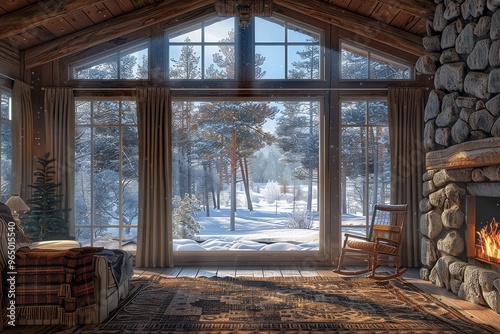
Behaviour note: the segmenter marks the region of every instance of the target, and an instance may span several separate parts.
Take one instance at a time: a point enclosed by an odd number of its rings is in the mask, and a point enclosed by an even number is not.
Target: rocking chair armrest
[[[363,240],[368,241],[369,239],[370,238],[358,235],[346,233],[345,232],[344,236],[347,241],[347,238],[354,238]]]
[[[378,244],[382,243],[387,244],[392,246],[396,246],[400,245],[400,243],[396,241],[389,239],[380,237],[376,237],[375,239],[375,243]]]

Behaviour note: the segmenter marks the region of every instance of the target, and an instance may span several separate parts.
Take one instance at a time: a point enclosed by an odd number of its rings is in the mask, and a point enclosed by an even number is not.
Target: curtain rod
[[[385,91],[389,88],[219,88],[215,87],[213,88],[169,88],[173,91],[211,91],[215,90],[222,91],[267,91],[275,90],[302,91],[350,91],[354,90],[371,91]],[[100,91],[115,91],[113,90],[122,91],[131,91],[139,89],[137,88],[120,88],[116,87],[104,88],[87,88],[77,87],[72,89],[76,91]],[[42,90],[48,89],[50,87],[41,87]],[[421,87],[415,87],[418,88],[423,88]]]
[[[2,73],[0,73],[0,76],[5,78],[8,79],[13,80],[11,81],[15,81],[17,80],[9,76]]]
[[[124,91],[124,90],[128,91],[137,90],[137,88],[120,88],[116,87],[106,88],[82,88],[76,87],[78,88],[66,87],[42,87],[41,90],[45,90],[51,88],[71,88],[74,90],[78,91],[82,90],[95,91],[113,91],[115,90],[120,91]]]

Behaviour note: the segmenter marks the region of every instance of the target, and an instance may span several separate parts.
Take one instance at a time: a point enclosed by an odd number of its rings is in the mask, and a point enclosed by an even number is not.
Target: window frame
[[[326,96],[291,96],[275,94],[257,97],[237,98],[230,94],[225,94],[207,97],[202,91],[198,97],[179,95],[172,96],[171,103],[191,101],[199,102],[228,101],[246,101],[283,102],[284,100],[311,101],[319,103],[318,121],[319,141],[319,164],[317,177],[321,180],[316,182],[318,188],[317,193],[320,208],[319,215],[319,227],[318,236],[319,250],[285,251],[239,251],[235,250],[193,251],[182,251],[177,250],[173,252],[174,262],[179,263],[205,264],[227,262],[228,261],[232,263],[237,262],[246,263],[258,261],[263,264],[280,262],[286,264],[297,263],[297,261],[304,263],[329,265],[331,238],[327,232],[330,228],[330,224],[326,217],[326,208],[328,203],[327,192],[328,187],[325,183],[326,168],[325,163],[328,159],[328,146],[325,142],[327,134],[325,134],[327,123],[324,109]],[[170,150],[174,149],[170,146]]]
[[[72,62],[68,66],[68,72],[69,80],[80,81],[107,81],[111,82],[122,81],[138,81],[149,80],[151,76],[151,42],[149,38],[128,43],[124,45],[117,47],[107,51],[101,52],[95,55],[87,57],[81,60]],[[126,55],[143,49],[147,49],[148,63],[148,77],[146,78],[135,79],[120,78],[120,62],[123,55]],[[75,78],[75,72],[80,68],[88,69],[103,63],[109,59],[111,63],[114,58],[117,65],[117,78]]]
[[[387,128],[387,132],[389,129],[389,124],[370,123],[369,118],[369,102],[385,102],[387,106],[388,101],[387,97],[365,97],[353,96],[351,97],[345,96],[339,98],[339,127],[340,131],[339,138],[341,144],[343,139],[342,134],[344,128],[363,128],[365,136],[365,138],[368,138],[370,128]],[[345,228],[350,228],[362,230],[365,230],[359,234],[366,236],[371,223],[371,216],[373,207],[370,204],[371,191],[370,174],[365,172],[364,179],[366,185],[368,185],[364,191],[363,196],[364,207],[362,208],[365,213],[365,225],[345,225],[343,219],[340,220],[341,235],[343,234]],[[342,121],[342,104],[345,102],[365,102],[366,104],[365,110],[366,110],[364,122],[363,124],[359,123],[345,124]],[[369,165],[370,159],[370,141],[365,139],[364,148],[366,156],[362,157],[365,168],[366,170]],[[342,167],[343,157],[342,150],[339,150],[339,179],[342,179]],[[342,197],[347,197],[347,189],[340,188],[339,207],[342,208]],[[388,132],[387,137],[389,148],[389,159],[390,157],[390,138]],[[339,185],[343,185],[341,181]]]
[[[75,98],[75,113],[79,102],[88,102],[92,105],[97,102],[119,102],[119,116],[120,122],[111,124],[94,124],[92,115],[90,124],[77,124],[75,117],[75,140],[78,128],[90,128],[91,132],[90,137],[91,141],[90,154],[91,154],[90,161],[94,162],[94,131],[96,128],[111,127],[117,128],[119,132],[119,147],[118,151],[119,157],[119,165],[118,178],[119,186],[118,211],[119,213],[118,224],[112,225],[98,225],[94,224],[95,219],[94,190],[94,168],[90,169],[90,201],[90,217],[90,224],[86,225],[80,225],[76,223],[76,217],[72,219],[75,232],[75,239],[77,229],[89,229],[90,233],[89,245],[93,247],[96,238],[95,233],[95,229],[103,228],[106,229],[118,229],[118,248],[123,250],[123,230],[128,228],[137,230],[139,225],[137,220],[137,224],[125,225],[123,222],[123,136],[123,128],[128,127],[136,127],[138,132],[138,124],[130,124],[122,122],[122,102],[127,101],[132,102],[136,102],[134,98],[121,97],[81,97]],[[76,183],[76,164],[75,166],[73,182]],[[75,146],[75,163],[76,161],[76,148]],[[137,142],[137,149],[139,146],[139,139]],[[140,180],[137,180],[139,186]]]
[[[380,81],[385,82],[389,82],[393,81],[397,82],[414,81],[416,73],[415,72],[415,65],[396,56],[391,55],[383,51],[354,42],[347,39],[339,38],[339,61],[338,65],[339,81],[342,82],[376,82]],[[343,50],[344,50],[343,45],[347,45],[353,48],[361,50],[367,52],[367,65],[368,77],[363,79],[355,78],[351,79],[342,77],[342,63],[341,59]],[[379,78],[371,78],[371,63],[373,59],[372,54],[377,56],[377,58],[381,58],[385,59],[392,64],[408,67],[409,73],[409,78],[398,79],[390,78],[383,79]]]

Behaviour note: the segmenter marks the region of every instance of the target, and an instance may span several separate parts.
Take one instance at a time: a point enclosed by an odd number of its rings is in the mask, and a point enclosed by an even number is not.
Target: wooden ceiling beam
[[[426,20],[433,20],[436,7],[436,3],[432,0],[377,0],[380,2],[403,11],[412,15],[422,18]]]
[[[180,15],[197,10],[214,3],[214,0],[166,0],[124,15],[106,21],[74,33],[31,48],[24,51],[26,69],[30,69],[61,58],[84,50],[116,38],[127,34],[161,22],[171,20]]]
[[[352,32],[366,38],[371,39],[414,55],[421,56],[427,53],[422,44],[422,37],[418,36],[366,17],[348,11],[343,9],[317,0],[301,1],[274,0],[274,3],[283,7],[290,9]]]
[[[41,1],[27,7],[22,8],[14,12],[0,16],[0,40],[23,32],[27,30],[43,24],[50,20],[69,13],[87,8],[103,1],[104,0],[48,0],[44,1]]]

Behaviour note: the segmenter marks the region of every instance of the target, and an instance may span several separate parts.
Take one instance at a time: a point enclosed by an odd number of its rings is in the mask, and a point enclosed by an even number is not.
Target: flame
[[[479,257],[492,262],[500,263],[500,224],[493,218],[492,222],[488,225],[482,228],[480,232],[477,232],[478,236],[478,244],[476,245],[477,255]]]

